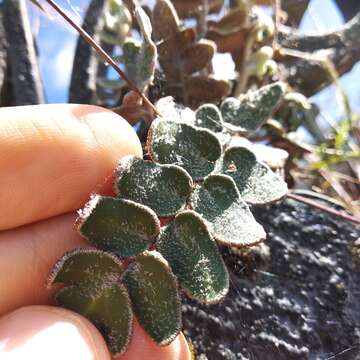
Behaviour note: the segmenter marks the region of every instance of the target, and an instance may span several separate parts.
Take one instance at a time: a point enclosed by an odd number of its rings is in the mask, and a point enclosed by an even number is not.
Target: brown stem
[[[131,89],[139,95],[147,106],[152,109],[152,110],[156,115],[161,116],[161,115],[156,108],[144,94],[126,75],[117,65],[109,55],[103,50],[101,46],[97,44],[87,32],[80,26],[75,23],[53,0],[46,0],[47,3],[68,22],[83,38],[90,46],[92,46],[99,56],[103,58],[107,63],[111,65],[116,72],[126,81]]]
[[[247,69],[249,59],[252,53],[252,49],[255,41],[257,30],[255,26],[248,35],[246,41],[245,48],[244,46],[243,57],[241,63],[241,68],[240,68],[236,86],[234,92],[234,97],[240,98],[238,97],[245,92],[247,83],[250,75]]]
[[[281,4],[281,0],[273,0],[274,16],[274,32],[273,47],[276,47],[278,42],[278,32],[279,26],[281,19],[280,20]]]
[[[297,201],[301,202],[318,209],[329,213],[336,216],[340,217],[346,220],[351,221],[355,223],[360,224],[360,220],[352,216],[341,211],[339,211],[321,204],[315,201],[311,200],[299,195],[297,195],[293,193],[289,193],[288,192],[287,197]]]

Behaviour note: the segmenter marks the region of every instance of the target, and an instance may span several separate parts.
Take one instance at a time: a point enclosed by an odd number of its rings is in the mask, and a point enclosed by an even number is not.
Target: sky
[[[29,7],[32,24],[33,29],[37,37],[40,59],[40,70],[44,81],[47,103],[60,103],[67,102],[69,84],[71,73],[74,50],[76,45],[77,35],[74,31],[55,14],[51,16],[43,16],[31,3]],[[301,23],[300,30],[305,33],[316,33],[334,30],[340,27],[343,23],[343,19],[332,0],[312,0],[308,10]],[[351,106],[355,112],[360,112],[360,87],[359,83],[360,75],[360,63],[354,67],[352,71],[342,77],[340,83],[349,96]],[[333,87],[329,87],[312,98],[319,106],[325,118],[336,119],[342,116],[342,110],[334,100],[337,96]],[[58,0],[59,4],[68,11],[72,18],[80,23],[89,0]],[[224,68],[221,58],[218,58],[214,68]]]

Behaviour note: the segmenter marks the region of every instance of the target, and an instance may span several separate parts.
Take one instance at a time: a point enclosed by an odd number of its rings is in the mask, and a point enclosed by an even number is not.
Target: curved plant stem
[[[250,75],[248,69],[247,71],[248,66],[248,62],[252,53],[252,49],[255,41],[257,32],[257,28],[255,27],[254,27],[247,37],[246,42],[244,49],[243,56],[240,69],[238,78],[234,93],[234,97],[239,98],[242,93],[246,92],[246,86]]]
[[[144,94],[126,75],[117,65],[109,55],[103,50],[101,46],[97,44],[91,36],[80,26],[75,23],[53,0],[46,0],[47,3],[59,14],[82,36],[85,41],[89,43],[89,45],[93,47],[100,57],[104,59],[107,63],[111,65],[116,72],[126,81],[131,89],[139,95],[147,106],[152,109],[152,110],[156,115],[161,116],[161,115],[156,108]]]
[[[287,197],[297,201],[301,202],[318,209],[329,213],[336,216],[340,217],[346,220],[351,221],[355,223],[360,224],[360,220],[352,216],[341,211],[339,211],[321,204],[316,201],[308,199],[302,196],[289,192],[287,195]]]

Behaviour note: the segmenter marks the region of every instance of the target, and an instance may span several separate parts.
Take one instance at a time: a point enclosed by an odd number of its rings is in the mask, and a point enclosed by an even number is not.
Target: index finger
[[[142,156],[141,145],[133,129],[125,120],[115,113],[100,107],[87,105],[43,105],[6,108],[0,109],[0,214],[0,230],[8,229],[75,210],[84,204],[98,184],[102,183],[107,175],[111,174],[119,158],[130,154]]]

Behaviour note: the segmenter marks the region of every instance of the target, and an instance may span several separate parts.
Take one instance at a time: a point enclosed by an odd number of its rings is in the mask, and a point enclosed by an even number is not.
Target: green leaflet
[[[195,125],[199,127],[203,127],[215,132],[220,132],[224,129],[222,116],[220,111],[216,105],[210,104],[204,104],[197,109],[195,113],[196,117]]]
[[[134,312],[141,325],[155,342],[161,346],[165,346],[173,341],[181,329],[181,304],[178,293],[176,277],[173,275],[166,262],[156,250],[139,255],[127,270],[124,276],[124,282],[128,290],[133,306]]]
[[[189,174],[177,165],[161,165],[151,161],[147,161],[134,157],[126,157],[119,162],[115,184],[115,190],[119,197],[131,200],[142,204],[148,206],[157,213],[158,216],[169,216],[173,215],[185,206],[188,197],[192,189],[192,180]]]
[[[119,199],[109,197],[95,196],[85,207],[81,213],[81,217],[80,233],[89,240],[90,243],[104,250],[111,251],[121,257],[135,256],[139,254],[150,247],[155,240],[160,230],[160,223],[155,213],[149,208],[129,200]]]
[[[153,122],[149,132],[147,141],[149,152],[153,160],[163,164],[175,164],[182,167],[195,179],[202,178],[214,170],[216,160],[221,156],[221,145],[215,134],[206,129],[202,129],[183,123],[178,123],[162,118],[157,118]]]
[[[114,284],[109,286],[105,286],[98,288],[79,286],[72,286],[66,287],[59,291],[56,297],[57,303],[88,318],[99,330],[104,337],[113,356],[116,356],[125,352],[130,341],[132,333],[132,328],[133,314],[131,308],[131,304],[126,290],[124,286],[120,284]]]
[[[99,330],[103,334],[112,354],[117,355],[123,353],[126,349],[130,340],[132,329],[132,323],[133,315],[129,298],[126,289],[120,283],[124,268],[122,264],[113,254],[93,249],[76,249],[64,255],[55,265],[50,275],[49,283],[63,283],[68,285],[59,291],[56,296],[56,301],[61,305],[71,310],[78,312],[90,320]]]
[[[231,177],[224,175],[210,175],[204,179],[202,186],[198,186],[193,193],[191,197],[191,205],[192,209],[199,213],[208,223],[212,234],[217,240],[225,245],[240,247],[254,245],[266,237],[265,231],[261,225],[257,223],[248,206],[241,198],[235,183]]]
[[[137,6],[135,10],[135,15],[143,36],[143,40],[140,45],[137,41],[131,39],[125,42],[123,46],[123,54],[124,62],[129,78],[134,81],[137,86],[142,89],[145,89],[153,80],[157,55],[157,49],[151,38],[152,27],[149,18],[141,7]]]
[[[73,285],[79,283],[91,283],[113,281],[117,278],[119,281],[124,270],[122,263],[115,255],[100,250],[90,249],[76,249],[65,254],[58,260],[49,276],[49,283],[63,283],[69,285]]]
[[[286,195],[287,191],[287,186],[280,176],[274,173],[268,166],[263,163],[258,161],[254,153],[245,147],[235,146],[227,149],[218,163],[216,168],[216,172],[228,175],[234,179],[241,196],[247,203],[258,205],[270,203],[279,199]]]
[[[189,210],[180,213],[175,217],[175,221],[169,225],[165,227],[161,233],[157,248],[160,253],[165,257],[175,275],[179,278],[179,282],[189,296],[203,303],[212,303],[220,301],[228,292],[229,282],[227,270],[219,253],[216,243],[210,234],[206,225],[199,215],[193,211]]]
[[[225,99],[221,106],[221,111],[225,125],[228,129],[237,132],[247,132],[256,130],[260,126],[268,119],[278,104],[285,90],[284,85],[279,82],[265,86],[254,92],[248,92],[246,95],[239,99],[228,97],[230,98]]]

